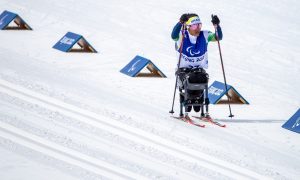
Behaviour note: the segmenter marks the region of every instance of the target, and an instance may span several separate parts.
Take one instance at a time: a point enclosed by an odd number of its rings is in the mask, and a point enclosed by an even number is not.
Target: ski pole
[[[180,44],[180,53],[178,62],[177,66],[177,70],[179,70],[180,63],[182,55],[182,51],[183,47],[184,36],[185,24],[183,24],[181,30],[182,36],[182,40]],[[174,113],[173,107],[174,109],[174,104],[176,92],[177,86],[178,76],[178,72],[176,75],[176,79],[174,91],[172,106],[171,110],[168,112],[172,114]]]
[[[222,56],[220,44],[218,35],[217,30],[217,26],[214,26],[215,30],[216,39],[218,43],[219,54],[220,56],[221,63],[223,75],[225,86],[226,93],[227,99],[228,104],[229,108],[230,115],[228,116],[231,118],[235,116],[232,113],[230,103],[228,92],[226,79],[224,67]],[[212,17],[213,19],[213,14]]]

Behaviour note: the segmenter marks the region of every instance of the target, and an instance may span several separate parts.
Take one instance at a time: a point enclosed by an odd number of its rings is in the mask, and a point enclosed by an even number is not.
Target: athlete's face
[[[197,24],[189,25],[188,27],[189,33],[194,36],[199,36],[201,30],[202,24],[200,23],[201,24]]]

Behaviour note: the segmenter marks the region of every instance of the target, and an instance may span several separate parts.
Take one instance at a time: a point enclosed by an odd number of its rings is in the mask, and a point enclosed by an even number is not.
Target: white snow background
[[[244,0],[229,1],[187,0],[150,0],[146,1],[138,0],[107,1],[93,0],[49,0],[45,1],[29,0],[0,0],[0,11],[9,10],[17,13],[32,27],[34,31],[4,30],[0,32],[0,178],[4,180],[28,179],[32,180],[77,179],[209,179],[300,179],[300,135],[280,127],[300,108],[300,59],[299,45],[300,40],[299,1],[259,0],[248,1]],[[178,58],[174,49],[174,43],[170,36],[173,27],[181,15],[188,12],[198,13],[203,23],[203,29],[214,30],[210,20],[211,14],[217,14],[220,18],[224,36],[221,45],[228,84],[234,86],[251,105],[232,105],[233,119],[228,118],[229,112],[227,105],[210,105],[210,114],[227,125],[226,129],[206,123],[206,128],[199,128],[171,118],[169,112],[171,106],[175,81],[174,72]],[[152,60],[168,78],[132,78],[119,72],[137,54]],[[99,53],[65,53],[51,47],[68,31],[83,35]],[[217,43],[209,43],[209,66],[210,84],[215,80],[223,81],[222,72]],[[178,98],[176,98],[175,113],[179,113]]]

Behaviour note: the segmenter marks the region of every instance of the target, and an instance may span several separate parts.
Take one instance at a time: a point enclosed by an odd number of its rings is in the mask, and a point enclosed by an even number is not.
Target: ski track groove
[[[151,147],[140,144],[137,144],[124,138],[105,131],[106,130],[99,130],[91,126],[78,121],[70,123],[74,119],[70,119],[58,113],[54,112],[59,118],[57,124],[53,125],[56,116],[52,117],[50,121],[51,122],[43,121],[38,124],[31,117],[21,118],[4,115],[1,116],[0,121],[2,121],[30,133],[73,149],[93,156],[99,159],[99,152],[94,149],[87,148],[86,144],[72,142],[74,138],[69,137],[70,133],[75,134],[79,134],[90,140],[94,140],[91,146],[95,146],[101,142],[101,145],[108,146],[113,149],[117,149],[121,152],[126,153],[131,156],[134,154],[135,158],[139,157],[139,161],[135,164],[130,164],[134,169],[138,168],[143,170],[142,174],[144,173],[153,180],[158,178],[163,179],[177,179],[171,176],[175,174],[181,178],[188,179],[197,179],[201,176],[201,179],[216,179],[220,174],[210,170],[170,155],[159,151]],[[50,111],[34,104],[28,103],[19,99],[14,98],[6,94],[0,93],[0,97],[4,97],[4,100],[8,102],[14,101],[14,106],[18,106],[16,111],[24,109],[28,110],[33,107],[32,112],[25,113],[34,116],[35,120],[41,119],[45,120],[48,118],[40,115],[49,115],[52,116],[53,112]],[[119,160],[112,157],[108,161],[106,157],[105,160],[113,164],[117,164],[123,168],[122,163],[125,164]],[[138,164],[149,164],[153,164],[148,169],[138,166]],[[8,109],[13,108],[10,104],[0,103],[3,106],[9,106]],[[49,129],[56,129],[60,126],[60,131],[53,132]],[[66,124],[61,125],[61,121],[65,121],[65,117],[68,119]],[[68,131],[67,135],[59,135],[67,129]],[[130,161],[132,160],[126,156],[127,160]],[[39,115],[35,115],[35,112],[39,112]],[[41,113],[41,110],[47,111]],[[152,173],[155,169],[156,173]],[[30,122],[30,124],[23,122]],[[160,173],[156,172],[162,171]]]
[[[102,157],[96,149],[91,149],[86,147],[86,144],[74,143],[72,139],[56,132],[52,132],[44,127],[40,127],[36,128],[37,125],[31,126],[26,124],[19,120],[14,118],[13,120],[6,120],[9,118],[4,118],[4,120],[0,119],[0,123],[2,121],[17,128],[18,128],[35,135],[51,141],[73,149],[97,158]],[[169,171],[170,175],[175,173],[177,174],[181,174],[181,177],[187,179],[195,179],[201,176],[200,172],[197,171],[197,175],[187,175],[192,173],[183,167],[179,167],[175,165],[169,165],[165,163],[161,163],[161,161],[157,162],[149,162],[152,163],[152,167],[157,171],[162,166],[169,166],[170,169],[174,169],[177,171],[173,172]],[[97,143],[101,142],[101,145],[109,146],[113,149],[117,149],[122,152],[128,155],[129,153],[132,157],[132,152],[125,148],[117,145],[112,145],[109,140],[103,141],[103,137],[101,138],[96,138],[92,135],[86,136],[88,140],[93,140],[93,143]],[[142,169],[149,174],[151,179],[156,179],[158,176],[161,179],[174,179],[176,178],[166,176],[161,173],[156,173],[150,172],[154,170]],[[153,161],[154,158],[150,159],[144,155],[140,153],[134,153],[135,158],[139,157],[139,163],[146,161]],[[108,162],[114,164],[121,164],[120,159],[119,161],[114,158]],[[140,150],[148,147],[141,147],[142,145],[131,144],[131,146],[138,146]],[[75,131],[71,130],[74,132],[68,132],[74,134],[84,134],[79,131]],[[130,165],[140,169],[142,168],[137,166],[139,165],[134,165]],[[183,163],[181,159],[181,163],[187,165],[187,163]],[[188,164],[188,166],[193,166],[192,164]],[[205,177],[201,177],[201,179],[205,179]],[[204,171],[208,174],[207,170]],[[45,126],[49,125],[47,123]],[[158,159],[160,157],[155,157]],[[153,175],[150,174],[155,174],[155,176]],[[180,161],[176,159],[178,162]],[[67,127],[62,127],[65,128]],[[89,132],[84,132],[87,133]],[[172,157],[167,157],[170,158]]]
[[[3,138],[7,138],[11,140],[28,148],[33,149],[48,155],[72,164],[74,164],[89,170],[95,173],[114,179],[146,179],[143,177],[115,166],[113,166],[107,163],[91,157],[54,143],[44,140],[44,139],[28,133],[24,131],[7,124],[0,122],[0,136]]]
[[[89,180],[109,180],[109,178],[95,173],[89,170],[84,168],[64,161],[48,155],[33,149],[17,143],[7,138],[2,138],[0,135],[0,142],[1,148],[2,148],[13,153],[20,155],[31,161],[38,162],[36,163],[42,164],[55,169],[64,173],[70,175],[76,179]]]
[[[100,114],[93,113],[77,107],[73,105],[67,104],[61,101],[45,96],[24,88],[13,84],[3,80],[0,80],[0,89],[1,91],[27,101],[36,103],[55,111],[61,112],[66,115],[89,123],[94,126],[102,128],[105,126],[108,131],[111,131],[121,136],[140,143],[143,144],[149,144],[163,152],[177,156],[182,157],[187,160],[203,166],[209,169],[217,172],[229,177],[236,179],[268,179],[268,178],[257,173],[222,160],[216,158],[208,155],[179,145],[162,138],[141,130],[110,120],[105,117],[98,115]],[[133,175],[133,177],[136,175],[129,172],[128,173]]]
[[[15,98],[7,94],[0,93],[2,100],[9,102],[13,102],[14,106],[2,102],[0,105],[9,109],[15,108],[16,111],[21,110],[27,110],[31,117],[27,117],[20,116],[21,118],[11,115],[2,115],[0,121],[7,123],[17,128],[20,128],[25,131],[51,141],[84,153],[97,158],[101,157],[98,150],[87,148],[86,144],[72,142],[74,137],[70,137],[69,133],[76,134],[80,134],[89,140],[93,140],[92,147],[96,146],[100,141],[101,145],[109,146],[114,149],[118,149],[119,151],[130,155],[134,154],[135,158],[139,157],[139,161],[135,164],[129,164],[135,171],[138,167],[138,171],[144,171],[139,174],[145,174],[152,179],[177,179],[171,176],[175,174],[179,177],[185,179],[210,179],[214,179],[220,176],[220,174],[210,170],[170,155],[159,151],[151,147],[140,144],[137,144],[124,138],[86,124],[67,117],[57,112],[51,111],[35,104],[29,103],[18,98]],[[121,167],[125,167],[123,162],[117,159],[109,157],[104,159],[110,163],[115,164]],[[138,166],[138,164],[149,164],[153,164],[148,169]],[[37,119],[49,120],[37,123]],[[58,132],[53,132],[49,129],[55,129]],[[68,135],[61,135],[61,132],[64,132]],[[130,161],[132,160],[126,156],[127,160]],[[57,130],[58,126],[61,130]],[[154,169],[157,171],[153,173]],[[36,115],[37,112],[40,115]],[[160,171],[162,173],[156,173]],[[227,178],[221,178],[225,180]],[[65,131],[67,128],[68,132]]]

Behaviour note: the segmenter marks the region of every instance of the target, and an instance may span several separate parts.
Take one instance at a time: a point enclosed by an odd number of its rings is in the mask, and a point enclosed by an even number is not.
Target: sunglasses
[[[199,23],[200,24],[195,24],[187,26],[190,28],[188,29],[195,30],[203,25]]]

